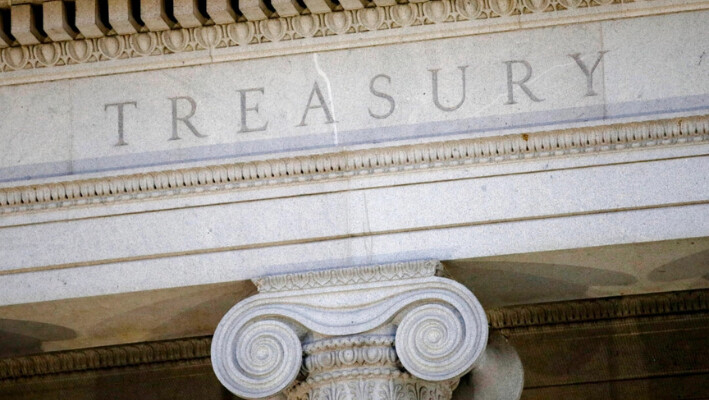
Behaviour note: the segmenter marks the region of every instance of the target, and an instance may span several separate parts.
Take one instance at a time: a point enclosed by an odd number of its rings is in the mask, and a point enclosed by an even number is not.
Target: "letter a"
[[[317,82],[315,82],[309,98],[308,103],[303,115],[301,122],[296,126],[306,126],[306,120],[309,110],[314,109],[323,109],[326,119],[326,123],[330,124],[335,122],[324,98],[323,94],[322,94]],[[315,95],[318,99],[318,104],[313,105],[312,102]]]

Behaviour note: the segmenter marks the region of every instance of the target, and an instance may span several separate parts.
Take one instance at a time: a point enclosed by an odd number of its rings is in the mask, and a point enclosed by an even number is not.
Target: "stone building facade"
[[[504,399],[709,399],[709,1],[693,0],[0,0],[0,398],[15,399]]]

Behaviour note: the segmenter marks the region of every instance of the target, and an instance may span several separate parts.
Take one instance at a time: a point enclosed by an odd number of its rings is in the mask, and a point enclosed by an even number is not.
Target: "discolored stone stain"
[[[244,297],[256,294],[255,289],[246,296],[241,295],[237,296],[233,293],[226,293],[204,302],[200,303],[181,312],[158,326],[151,329],[153,335],[159,335],[164,332],[168,331],[177,325],[185,326],[186,334],[194,336],[208,334],[212,334],[224,314]]]
[[[232,306],[242,299],[256,293],[256,287],[249,281],[233,285],[228,285],[229,289],[226,293],[220,293],[219,290],[226,290],[227,285],[223,285],[220,289],[208,288],[188,295],[180,294],[125,310],[102,320],[94,326],[87,332],[87,336],[104,340],[117,340],[124,342],[151,340],[160,340],[181,337],[204,335],[211,334],[221,318]]]
[[[529,134],[525,134],[527,133],[521,135],[521,136],[524,141],[528,141],[529,139]]]
[[[635,277],[626,273],[572,265],[499,261],[479,261],[469,264],[454,262],[446,262],[446,270],[457,280],[470,288],[485,307],[497,307],[517,304],[536,303],[577,299],[586,297],[588,290],[592,287],[615,286],[630,286],[638,281]]]
[[[647,277],[654,282],[668,282],[687,279],[698,279],[700,278],[709,280],[709,250],[703,250],[684,257],[678,258],[655,269]]]

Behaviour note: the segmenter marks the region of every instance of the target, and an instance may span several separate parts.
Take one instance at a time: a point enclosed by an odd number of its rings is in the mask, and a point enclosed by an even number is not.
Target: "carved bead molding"
[[[450,399],[459,378],[472,369],[485,348],[488,335],[487,319],[481,305],[470,291],[456,282],[434,275],[441,267],[437,261],[414,262],[282,276],[260,280],[259,288],[272,288],[268,282],[288,280],[292,275],[295,285],[279,284],[279,288],[293,288],[287,290],[262,292],[235,305],[219,323],[212,341],[212,364],[217,377],[228,390],[243,398],[266,398],[280,393],[290,399]]]
[[[202,15],[196,2],[174,0],[175,21],[170,20],[164,10],[154,9],[163,2],[140,0],[140,10],[131,10],[129,2],[114,0],[78,0],[76,27],[68,24],[62,0],[45,1],[42,7],[31,8],[28,4],[16,4],[11,7],[11,26],[3,28],[0,22],[0,47],[11,46],[0,50],[0,85],[97,75],[289,54],[405,42],[425,39],[487,33],[506,30],[702,9],[709,7],[707,0],[416,0],[397,2],[392,0],[342,1],[338,5],[322,0],[305,1],[306,8],[301,8],[300,2],[284,0],[270,2],[276,10],[273,14],[261,0],[240,2],[242,16],[232,10],[229,2],[205,0],[208,16]],[[95,10],[97,1],[108,1],[108,21]],[[44,27],[36,26],[34,13],[44,13]],[[358,34],[356,41],[341,38]]]
[[[709,313],[709,289],[666,293],[659,293],[621,297],[582,300],[530,305],[511,306],[487,311],[487,318],[491,329],[516,331],[543,326],[558,326],[581,323],[592,324],[641,318],[674,318],[686,314]],[[57,374],[84,373],[113,368],[141,368],[172,363],[209,363],[211,337],[192,338],[121,345],[47,353],[27,356],[0,358],[0,383],[14,383],[21,379],[39,379],[51,377]],[[303,346],[304,350],[314,353],[325,349],[326,340]],[[318,359],[304,359],[304,368],[313,368],[310,363],[323,363]],[[372,343],[382,345],[391,343],[391,337],[382,336],[381,341]],[[365,344],[367,339],[353,338],[354,344]],[[381,356],[390,358],[396,356],[388,352]]]
[[[332,153],[182,169],[24,186],[0,188],[0,215],[30,211],[154,198],[268,185],[277,185],[333,179],[371,174],[380,174],[539,158],[561,157],[575,154],[594,153],[651,147],[706,143],[709,139],[709,115],[638,123],[620,124],[479,139],[470,139]]]
[[[564,324],[595,322],[606,320],[616,320],[626,318],[653,317],[668,315],[677,315],[702,312],[709,312],[709,289],[687,291],[584,300],[576,301],[515,306],[491,310],[487,314],[492,329],[513,329]]]

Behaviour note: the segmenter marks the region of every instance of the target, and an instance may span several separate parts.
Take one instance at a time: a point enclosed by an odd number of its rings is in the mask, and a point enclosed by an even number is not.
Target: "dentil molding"
[[[237,304],[223,317],[214,334],[211,353],[213,369],[224,386],[241,398],[267,398],[275,395],[284,396],[290,400],[313,399],[450,399],[460,377],[475,367],[486,347],[488,335],[488,323],[481,305],[470,291],[456,282],[435,275],[441,265],[434,261],[421,261],[361,268],[352,268],[268,278],[258,282],[258,287],[266,290]],[[293,284],[282,284],[292,278]]]
[[[87,179],[0,188],[0,215],[42,210],[51,210],[93,204],[106,204],[150,198],[162,198],[204,192],[213,192],[246,188],[338,179],[363,175],[380,174],[540,158],[547,158],[644,148],[706,143],[709,139],[709,115],[653,121],[628,123],[486,138],[468,139],[319,154],[315,155],[235,163]],[[270,286],[274,283],[263,283]]]

